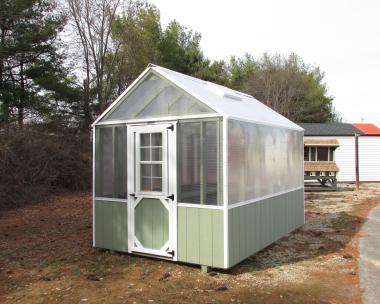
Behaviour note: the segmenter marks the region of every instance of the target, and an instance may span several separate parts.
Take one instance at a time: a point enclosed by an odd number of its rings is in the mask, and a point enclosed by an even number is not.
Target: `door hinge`
[[[166,252],[171,255],[173,258],[175,254],[175,251],[173,250],[169,251]]]
[[[174,131],[174,125],[169,126],[171,127],[168,127],[166,128],[172,131]]]
[[[175,199],[174,194],[171,195],[166,197],[168,199],[170,199],[174,201],[174,197]]]

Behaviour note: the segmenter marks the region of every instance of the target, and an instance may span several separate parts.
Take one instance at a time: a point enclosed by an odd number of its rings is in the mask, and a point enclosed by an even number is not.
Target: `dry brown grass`
[[[89,193],[68,193],[52,197],[44,203],[3,212],[0,216],[0,303],[192,303],[361,303],[361,295],[357,265],[357,243],[361,227],[370,209],[379,202],[380,184],[364,185],[360,192],[348,191],[332,193],[314,193],[306,196],[307,222],[305,226],[279,241],[228,271],[219,271],[213,276],[201,273],[198,267],[98,250],[92,248],[91,197]]]

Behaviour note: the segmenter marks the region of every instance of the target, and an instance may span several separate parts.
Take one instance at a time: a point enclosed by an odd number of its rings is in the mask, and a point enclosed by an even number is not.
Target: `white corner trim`
[[[246,205],[254,203],[267,199],[278,196],[288,193],[303,189],[304,189],[304,186],[300,186],[298,187],[289,189],[271,194],[257,198],[241,202],[233,204],[228,206],[228,209],[231,209]]]
[[[228,116],[223,117],[222,130],[222,153],[223,183],[222,181],[223,186],[222,191],[223,189],[223,201],[224,205],[223,206],[224,210],[223,215],[223,221],[224,227],[223,225],[224,232],[223,230],[224,242],[224,267],[225,269],[229,268],[229,229],[228,206]]]

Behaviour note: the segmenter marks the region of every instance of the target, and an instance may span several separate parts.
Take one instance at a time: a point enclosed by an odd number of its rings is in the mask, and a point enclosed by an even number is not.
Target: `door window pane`
[[[152,177],[162,177],[162,165],[160,164],[155,164],[151,165],[152,167]]]
[[[162,178],[152,178],[152,191],[157,191],[161,192],[162,190]]]
[[[140,160],[143,161],[150,161],[150,148],[148,147],[141,147],[140,150]]]
[[[155,148],[151,148],[152,154],[152,161],[161,161],[162,159],[162,150],[161,146],[160,148],[153,147]]]
[[[151,178],[147,178],[143,177],[141,179],[141,190],[144,191],[151,191]]]
[[[141,175],[142,177],[146,177],[150,178],[151,174],[151,166],[153,165],[147,164],[141,164]]]
[[[151,141],[152,141],[151,145],[154,146],[162,146],[162,133],[152,133],[151,136]]]
[[[145,134],[140,134],[140,146],[146,146],[144,147],[150,146],[150,134],[148,133],[143,133]]]
[[[140,168],[141,190],[144,191],[149,191],[162,192],[163,187],[162,186],[162,163],[163,159],[162,152],[162,138],[163,136],[161,132],[155,133],[144,133],[140,134],[140,162],[141,160]]]

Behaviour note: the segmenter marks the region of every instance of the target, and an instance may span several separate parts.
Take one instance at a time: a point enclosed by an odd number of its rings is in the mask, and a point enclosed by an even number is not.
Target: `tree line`
[[[1,0],[0,6],[0,209],[38,201],[51,191],[87,189],[91,187],[91,123],[116,97],[120,95],[145,68],[151,62],[190,75],[248,93],[275,110],[296,122],[327,122],[339,119],[332,106],[332,99],[323,80],[324,75],[319,68],[305,63],[296,55],[265,54],[259,58],[248,55],[217,61],[212,60],[203,53],[201,46],[201,34],[185,27],[175,20],[162,27],[159,9],[148,2],[127,0]]]
[[[214,61],[206,57],[200,46],[201,34],[185,27],[173,19],[165,28],[161,25],[159,8],[149,3],[142,1],[108,0],[3,0],[0,4],[0,121],[2,126],[15,125],[22,129],[25,123],[72,127],[85,134],[89,131],[90,124],[144,69],[148,63],[154,63],[190,75],[227,86],[248,93],[275,110],[296,122],[327,122],[339,119],[332,106],[332,100],[323,81],[324,75],[318,67],[305,64],[298,55],[265,54],[258,59],[248,54],[240,58],[232,57],[228,60]]]

